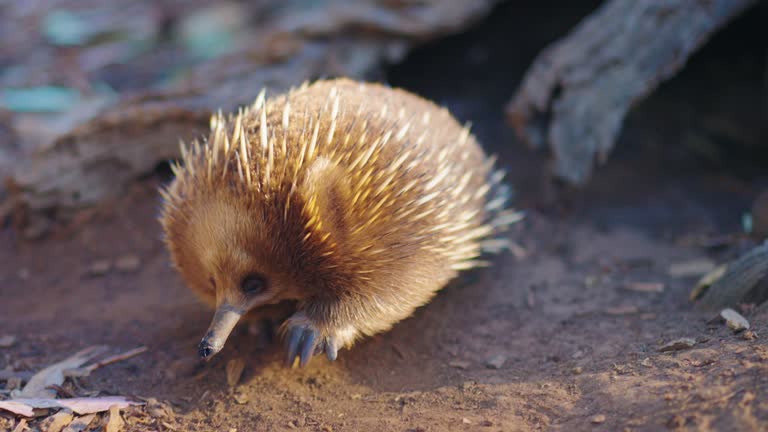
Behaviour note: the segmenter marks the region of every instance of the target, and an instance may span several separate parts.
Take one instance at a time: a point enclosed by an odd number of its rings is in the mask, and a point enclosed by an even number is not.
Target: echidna
[[[306,84],[283,95],[265,99],[263,90],[253,105],[225,118],[220,113],[212,118],[208,140],[182,149],[182,164],[173,166],[175,180],[163,191],[164,205],[161,220],[173,262],[187,284],[217,310],[209,329],[199,346],[200,357],[209,358],[219,351],[241,316],[251,309],[288,300],[296,301],[296,312],[281,326],[288,345],[287,361],[291,366],[298,356],[303,367],[313,355],[323,352],[333,361],[340,347],[349,347],[358,338],[385,331],[426,303],[460,271],[480,265],[482,252],[500,250],[506,242],[497,236],[520,216],[506,207],[506,188],[501,184],[503,172],[493,170],[494,161],[486,156],[468,129],[460,125],[447,110],[406,91],[342,78]]]

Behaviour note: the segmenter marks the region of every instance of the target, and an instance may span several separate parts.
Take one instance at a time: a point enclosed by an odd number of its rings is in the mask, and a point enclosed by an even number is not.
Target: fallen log
[[[610,0],[581,22],[572,32],[543,51],[528,70],[520,88],[506,108],[507,119],[520,139],[533,148],[548,146],[554,161],[554,174],[571,184],[583,186],[589,179],[595,162],[604,163],[615,143],[626,115],[632,106],[681,69],[690,55],[705,43],[712,34],[757,1],[753,0]]]
[[[15,208],[23,207],[23,212],[66,214],[70,210],[92,205],[106,198],[118,196],[130,182],[152,171],[159,162],[178,157],[179,141],[201,136],[207,131],[210,113],[219,109],[226,112],[251,103],[264,86],[271,92],[282,92],[307,80],[342,75],[364,79],[381,70],[386,63],[400,60],[411,47],[434,38],[462,30],[487,14],[498,0],[483,0],[471,2],[407,1],[311,2],[283,2],[278,0],[250,3],[248,14],[257,17],[256,23],[246,30],[248,43],[239,50],[196,66],[183,81],[172,86],[157,88],[130,96],[118,94],[116,100],[98,101],[99,105],[86,109],[90,113],[62,127],[59,121],[51,121],[58,127],[45,129],[50,123],[38,121],[20,132],[20,139],[28,150],[14,154],[12,159],[0,152],[0,179],[6,181]]]

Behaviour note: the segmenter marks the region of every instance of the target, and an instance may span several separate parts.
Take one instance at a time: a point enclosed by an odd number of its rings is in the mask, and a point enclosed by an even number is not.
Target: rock
[[[125,255],[116,259],[114,266],[117,271],[121,273],[131,273],[136,271],[140,268],[141,262],[139,257],[135,255]]]
[[[750,325],[746,318],[734,310],[729,308],[726,308],[721,311],[720,315],[725,321],[727,326],[735,332],[739,332],[750,329]]]
[[[485,364],[488,368],[495,369],[499,369],[503,366],[507,359],[505,355],[500,354],[492,357],[487,360]]]
[[[15,335],[2,335],[4,336],[0,336],[0,348],[8,348],[12,346],[16,343],[16,339],[17,340]]]
[[[606,420],[606,416],[601,414],[597,414],[599,415],[595,415],[590,419],[591,423],[596,424],[601,424],[605,422]]]
[[[472,424],[472,423],[469,419],[465,418],[462,418],[462,423],[468,425]]]
[[[696,341],[691,338],[679,338],[665,344],[660,347],[659,350],[661,352],[671,352],[684,350],[689,349],[696,345]]]
[[[648,368],[652,368],[653,366],[652,362],[651,362],[650,358],[647,357],[641,361],[640,364],[645,367]]]
[[[571,373],[575,375],[579,375],[584,372],[582,367],[575,367],[571,369]]]
[[[242,393],[235,393],[234,395],[234,399],[237,404],[244,405],[248,403],[250,398],[246,395]]]

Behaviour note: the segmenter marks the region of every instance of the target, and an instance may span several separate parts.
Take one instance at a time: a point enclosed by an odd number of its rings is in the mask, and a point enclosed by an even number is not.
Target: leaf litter
[[[84,377],[101,367],[131,358],[147,351],[147,347],[142,346],[122,353],[95,360],[106,352],[108,348],[104,346],[90,346],[58,362],[44,368],[30,377],[26,385],[19,391],[11,391],[12,399],[0,400],[0,410],[6,411],[22,418],[16,428],[27,428],[25,418],[37,417],[46,414],[45,410],[56,411],[40,422],[40,427],[47,432],[76,432],[86,430],[94,421],[98,413],[109,412],[105,419],[105,430],[111,432],[120,432],[126,423],[120,415],[120,410],[133,406],[145,405],[144,402],[133,400],[126,396],[118,396],[112,395],[56,398],[67,378]]]

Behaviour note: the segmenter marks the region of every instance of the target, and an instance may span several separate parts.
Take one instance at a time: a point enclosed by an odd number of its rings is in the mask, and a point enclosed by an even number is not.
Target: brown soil
[[[714,168],[681,148],[679,138],[686,130],[700,128],[718,110],[684,101],[723,78],[702,65],[723,53],[714,51],[640,107],[629,119],[619,150],[586,190],[558,195],[537,180],[544,161],[515,145],[501,120],[501,106],[516,82],[498,76],[499,63],[487,65],[468,82],[464,70],[453,71],[436,84],[408,78],[409,68],[423,70],[418,59],[391,73],[392,80],[449,105],[462,119],[473,120],[480,139],[500,154],[519,192],[519,206],[529,210],[527,221],[518,225],[512,236],[528,251],[528,257],[499,256],[493,267],[468,273],[391,332],[364,341],[332,363],[318,357],[305,369],[283,368],[281,347],[264,333],[254,335],[241,325],[220,355],[206,365],[197,365],[195,349],[212,313],[199,305],[170,267],[155,219],[159,202],[155,190],[160,178],[151,178],[135,186],[125,197],[36,242],[21,241],[9,228],[0,233],[0,334],[15,334],[19,340],[12,348],[0,348],[0,366],[35,371],[92,344],[106,344],[122,351],[145,344],[150,350],[137,357],[102,368],[80,381],[81,390],[155,398],[171,406],[173,414],[153,413],[146,430],[217,431],[307,430],[372,431],[661,430],[665,429],[758,431],[768,429],[768,312],[748,314],[756,338],[751,340],[717,323],[706,323],[712,316],[694,311],[686,296],[695,279],[670,278],[668,265],[713,253],[683,244],[680,238],[737,230],[740,218],[766,177],[748,177],[725,162]],[[413,55],[427,62],[462,44],[480,44],[479,62],[485,49],[493,50],[495,29],[435,45]],[[87,269],[98,259],[114,260],[127,254],[141,258],[136,272],[111,271],[100,277],[86,276]],[[760,82],[732,69],[727,94],[742,91],[747,102]],[[228,388],[224,366],[235,357],[246,360],[245,374],[236,389]],[[669,353],[657,351],[662,344],[684,336],[699,341],[692,349]],[[637,293],[623,288],[629,282],[663,282],[662,293]],[[709,255],[722,260],[733,249]],[[433,71],[446,66],[434,60]],[[517,77],[518,67],[506,70]],[[498,369],[487,364],[498,359]],[[749,132],[751,123],[740,123]]]

